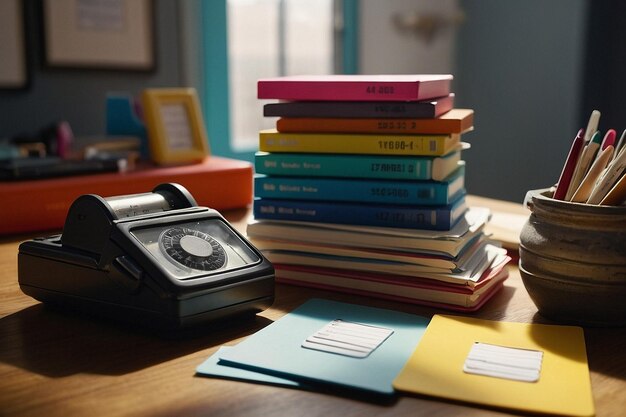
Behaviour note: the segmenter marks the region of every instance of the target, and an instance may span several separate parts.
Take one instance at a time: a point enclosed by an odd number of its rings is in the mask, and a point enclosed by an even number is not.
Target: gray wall
[[[580,127],[586,126],[587,120],[579,120],[582,94],[587,2],[583,0],[529,0],[522,2],[495,0],[462,0],[461,5],[466,14],[466,21],[459,30],[455,77],[455,86],[458,107],[469,107],[475,109],[475,131],[465,136],[473,147],[463,154],[467,162],[466,186],[469,193],[521,202],[527,190],[546,187],[556,183],[572,140]]]
[[[571,141],[577,130],[587,120],[580,120],[583,72],[584,43],[588,2],[584,0],[529,0],[522,2],[495,0],[462,0],[461,5],[467,17],[458,34],[454,89],[457,94],[457,106],[475,108],[475,131],[465,137],[473,146],[463,154],[467,164],[467,188],[470,193],[521,202],[527,189],[546,187],[556,182]],[[194,52],[192,25],[180,24],[197,13],[197,1],[178,4],[176,0],[156,0],[156,18],[157,68],[153,73],[114,71],[52,69],[42,67],[41,29],[38,14],[40,1],[26,0],[29,30],[32,36],[30,46],[32,77],[30,90],[13,92],[0,91],[0,138],[24,132],[35,132],[47,124],[62,119],[69,121],[76,135],[98,135],[104,132],[104,116],[105,94],[110,91],[127,91],[134,95],[148,87],[161,87],[194,84],[190,77],[190,68],[196,68],[197,56]]]
[[[23,91],[0,91],[0,138],[22,133],[35,133],[44,126],[59,120],[68,120],[76,136],[101,135],[105,132],[105,97],[107,92],[114,91],[128,92],[136,96],[143,88],[153,87],[173,87],[180,86],[182,77],[180,68],[178,4],[177,0],[159,0],[154,2],[156,26],[155,36],[157,50],[155,71],[148,72],[60,69],[44,68],[42,60],[42,43],[40,17],[40,1],[26,0],[27,28],[30,34],[29,52],[31,60],[30,66],[32,70],[30,88]]]

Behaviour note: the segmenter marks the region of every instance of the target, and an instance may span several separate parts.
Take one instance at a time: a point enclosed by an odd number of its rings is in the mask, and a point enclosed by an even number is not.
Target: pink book
[[[273,99],[297,101],[417,101],[446,96],[451,93],[450,88],[453,76],[448,74],[418,74],[414,75],[325,75],[293,76],[259,79],[258,84],[258,99]]]
[[[462,285],[454,285],[417,277],[406,277],[320,267],[312,267],[296,265],[274,264],[277,282],[340,292],[360,295],[459,311],[476,311],[501,288],[503,283],[509,277],[509,271],[505,266],[510,261],[508,257],[497,265],[493,266],[482,274],[479,285],[473,288]]]

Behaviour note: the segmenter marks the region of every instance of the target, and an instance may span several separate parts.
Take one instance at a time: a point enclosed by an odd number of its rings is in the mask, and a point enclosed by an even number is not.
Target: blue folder
[[[219,361],[219,357],[228,350],[232,349],[232,347],[226,346],[222,346],[216,352],[197,367],[196,372],[201,375],[212,377],[217,377],[236,380],[255,382],[291,387],[298,387],[302,386],[298,382],[291,380],[261,373],[226,365]]]
[[[312,299],[285,316],[230,349],[219,352],[219,366],[228,366],[301,383],[310,382],[337,385],[345,388],[363,390],[385,395],[392,395],[394,391],[392,382],[410,357],[428,325],[428,318],[395,311],[317,299]],[[394,333],[364,359],[304,348],[302,342],[335,319],[392,329]],[[238,375],[238,379],[247,379],[241,375]],[[200,367],[197,372],[203,373]]]

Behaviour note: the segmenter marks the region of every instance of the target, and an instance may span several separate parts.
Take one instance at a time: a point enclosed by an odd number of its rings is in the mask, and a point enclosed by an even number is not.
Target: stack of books
[[[279,117],[275,129],[260,131],[260,150],[256,157],[254,219],[247,226],[247,235],[275,266],[277,281],[461,310],[476,310],[500,288],[508,276],[506,251],[489,241],[483,232],[491,214],[485,208],[467,208],[465,200],[465,165],[460,153],[469,146],[461,141],[461,135],[473,129],[473,110],[455,108],[450,75],[335,75],[330,76],[284,77],[258,80],[258,98],[281,100],[264,106],[264,116]]]

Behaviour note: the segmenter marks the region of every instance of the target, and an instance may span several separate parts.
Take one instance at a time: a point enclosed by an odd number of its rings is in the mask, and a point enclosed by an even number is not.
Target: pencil
[[[584,143],[584,129],[581,128],[574,139],[562,170],[553,198],[559,200],[564,200],[574,171]]]
[[[570,201],[577,202],[586,202],[590,195],[597,180],[612,157],[614,152],[614,146],[609,146],[600,153],[593,163],[591,167],[572,197]]]

